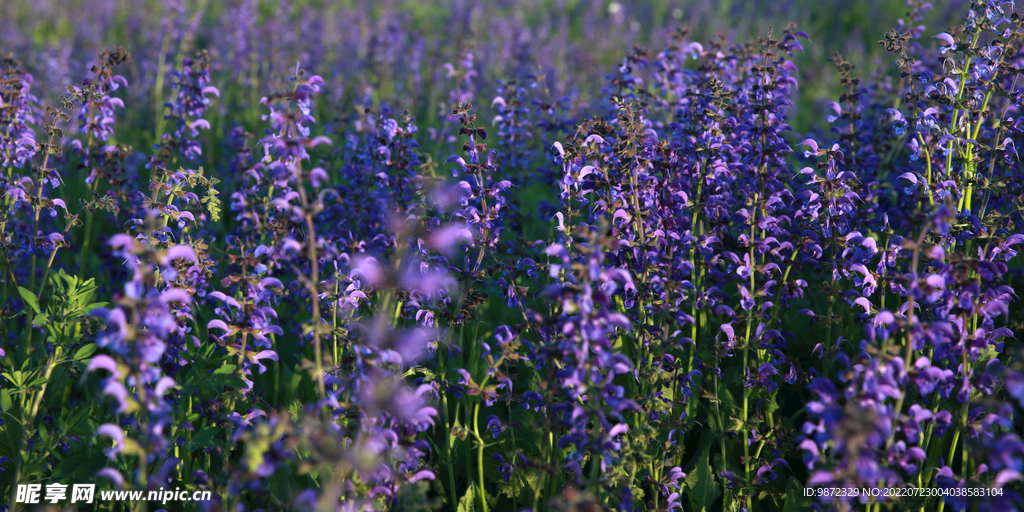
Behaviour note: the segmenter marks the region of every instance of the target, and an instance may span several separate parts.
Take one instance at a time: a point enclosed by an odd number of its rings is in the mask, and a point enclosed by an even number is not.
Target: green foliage
[[[709,510],[715,502],[721,495],[720,485],[715,480],[709,459],[712,446],[710,442],[705,442],[702,449],[696,457],[694,469],[686,476],[686,486],[692,510],[697,511]],[[704,437],[710,440],[710,435]]]

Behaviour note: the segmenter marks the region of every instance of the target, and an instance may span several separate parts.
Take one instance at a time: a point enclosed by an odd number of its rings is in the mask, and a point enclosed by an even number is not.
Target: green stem
[[[743,351],[742,375],[741,376],[743,388],[742,406],[743,436],[741,440],[744,456],[744,469],[746,492],[746,507],[750,512],[752,504],[752,492],[750,474],[749,439],[750,435],[748,405],[749,407],[750,389],[746,385],[746,375],[748,371],[751,328],[754,321],[755,308],[748,312],[748,316]],[[756,273],[754,257],[757,208],[754,208],[753,219],[751,223],[751,234],[749,242],[750,246],[748,255],[750,268],[750,294],[754,293],[756,289],[755,273]],[[760,196],[755,194],[754,202],[756,206]]]
[[[480,504],[482,512],[487,512],[486,487],[484,477],[484,450],[485,446],[482,438],[479,434],[478,423],[478,419],[481,403],[479,400],[475,406],[473,416],[473,430],[478,444],[477,465],[478,475],[477,473],[478,480]]]
[[[445,452],[450,496],[452,508],[456,508],[458,497],[456,490],[454,471],[453,450],[453,443],[451,431],[452,426],[449,416],[448,408],[447,393],[440,393],[443,419],[445,428],[444,434],[445,438]],[[440,363],[439,375],[445,375],[445,367],[446,357],[443,353],[445,349],[440,346],[438,351]]]

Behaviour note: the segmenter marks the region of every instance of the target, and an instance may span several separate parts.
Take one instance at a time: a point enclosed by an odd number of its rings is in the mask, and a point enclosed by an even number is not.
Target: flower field
[[[842,2],[662,2],[583,0],[406,1],[114,0],[13,2],[0,7],[0,288],[0,485],[2,510],[401,511],[1009,511],[1024,508],[1024,312],[1024,174],[1016,143],[1024,144],[1024,19],[1011,2]],[[75,485],[95,487],[97,499],[80,502]]]

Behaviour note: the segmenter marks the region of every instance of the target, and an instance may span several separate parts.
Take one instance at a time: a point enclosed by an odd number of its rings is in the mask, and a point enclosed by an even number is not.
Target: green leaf
[[[32,321],[32,326],[47,326],[49,323],[49,319],[47,313],[37,313]]]
[[[697,457],[695,468],[686,476],[686,484],[688,488],[691,505],[694,511],[701,511],[710,509],[722,492],[715,481],[709,459],[712,444],[706,444]]]
[[[475,501],[476,503],[474,488],[475,490],[475,485],[470,484],[467,489],[466,492],[459,501],[458,505],[457,512],[473,512],[475,509]]]
[[[302,410],[302,403],[300,400],[296,400],[289,405],[289,412],[294,416],[299,416]]]
[[[111,305],[106,302],[97,302],[95,303],[91,303],[86,306],[84,311],[88,313],[95,309],[108,307]]]
[[[23,287],[19,286],[18,291],[21,298],[35,313],[39,313],[40,309],[38,300],[34,293],[28,290]]]
[[[248,387],[247,383],[239,377],[234,375],[231,375],[218,380],[220,380],[224,385],[234,388],[244,388]]]
[[[216,427],[211,426],[201,429],[198,433],[192,437],[191,442],[206,448],[211,448],[216,446],[216,438],[220,429]]]
[[[787,487],[785,500],[785,504],[783,508],[783,512],[799,512],[808,509],[806,499],[802,495],[803,487],[799,480],[795,477],[790,477],[787,482]]]
[[[230,364],[224,364],[213,372],[213,375],[217,376],[228,375],[232,374],[236,370],[236,365]]]
[[[291,501],[291,489],[292,487],[290,479],[284,476],[277,476],[269,479],[269,489],[273,495],[275,497],[283,503],[287,503]]]
[[[84,464],[86,459],[85,455],[80,454],[67,457],[60,461],[54,468],[51,474],[51,478],[58,479],[67,479],[73,476]]]
[[[69,275],[65,273],[64,269],[59,269],[57,274],[52,280],[55,286],[59,284],[59,280],[57,278],[64,280],[69,288],[74,288],[77,283],[77,277]]]
[[[74,360],[83,360],[90,357],[94,353],[99,349],[95,343],[90,343],[79,348],[76,352],[74,356]]]
[[[729,431],[738,432],[744,430],[744,425],[743,420],[734,416],[730,416],[729,420],[728,429]]]
[[[221,201],[217,196],[219,195],[219,191],[211,185],[207,189],[207,194],[201,200],[202,203],[206,205],[213,222],[219,222],[221,211]]]

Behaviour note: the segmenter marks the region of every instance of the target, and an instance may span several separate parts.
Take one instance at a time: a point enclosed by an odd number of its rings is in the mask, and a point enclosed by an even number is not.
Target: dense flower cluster
[[[33,95],[33,77],[9,57],[0,75],[0,245],[3,273],[0,410],[0,469],[10,482],[95,483],[101,488],[212,490],[214,501],[190,504],[197,510],[831,510],[1015,510],[1023,507],[1024,348],[1017,294],[1023,277],[1024,193],[1016,144],[1022,138],[1024,20],[1007,3],[974,0],[957,28],[933,35],[921,24],[931,4],[910,0],[910,14],[879,41],[895,65],[865,77],[839,53],[830,61],[842,91],[815,129],[796,134],[790,119],[803,74],[794,61],[811,38],[793,24],[742,45],[721,37],[699,43],[680,27],[656,53],[634,46],[606,76],[592,103],[550,91],[547,79],[530,73],[482,85],[488,54],[463,50],[436,75],[449,92],[421,116],[390,109],[387,87],[368,79],[349,106],[316,43],[272,90],[249,99],[249,112],[225,107],[255,88],[259,37],[246,22],[207,51],[183,2],[166,2],[168,17],[141,67],[156,66],[157,118],[141,150],[120,135],[140,122],[131,102],[141,98],[125,77],[134,61],[125,47],[109,50],[52,105]],[[860,489],[898,486],[945,490],[914,498],[861,494]],[[390,62],[401,31],[389,26],[373,58]],[[239,19],[263,18],[264,5],[244,0],[230,10]],[[805,493],[815,485],[849,490],[840,497]],[[231,83],[219,83],[218,66],[232,68]]]

